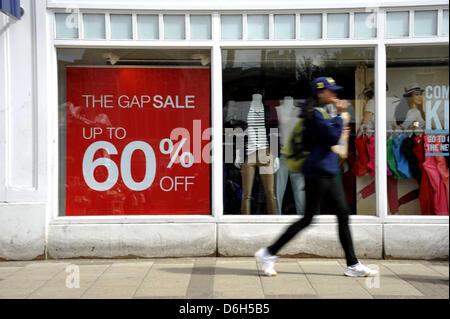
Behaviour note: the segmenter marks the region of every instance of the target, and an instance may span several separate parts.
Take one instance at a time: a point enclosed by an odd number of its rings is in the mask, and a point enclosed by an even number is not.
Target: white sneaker
[[[378,272],[377,270],[373,270],[359,263],[355,265],[347,267],[344,273],[345,276],[354,277],[370,277],[375,276],[379,273]]]
[[[277,273],[274,268],[275,262],[278,257],[270,254],[267,249],[268,248],[260,248],[255,254],[255,258],[256,258],[258,262],[262,264],[262,269],[267,276],[275,276],[278,274]]]

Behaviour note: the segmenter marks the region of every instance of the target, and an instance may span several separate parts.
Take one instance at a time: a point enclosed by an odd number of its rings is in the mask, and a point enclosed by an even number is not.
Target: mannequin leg
[[[251,200],[252,190],[255,172],[256,164],[251,160],[249,164],[248,157],[247,158],[241,167],[242,185],[243,196],[241,204],[241,214],[249,215],[251,212]]]
[[[259,156],[258,161],[260,177],[262,181],[265,193],[266,199],[267,209],[269,214],[277,214],[277,200],[275,196],[274,183],[274,159],[268,150],[263,156],[265,155],[265,157]]]
[[[285,163],[285,159],[284,155],[281,155],[280,160],[280,166],[278,170],[275,175],[276,181],[276,187],[277,209],[277,214],[280,215],[282,214],[282,204],[284,195],[286,188],[289,172],[289,171]]]

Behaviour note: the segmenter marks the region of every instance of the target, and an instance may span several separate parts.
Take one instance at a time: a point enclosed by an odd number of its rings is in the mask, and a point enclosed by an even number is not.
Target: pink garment
[[[371,176],[375,176],[375,136],[373,135],[368,138],[366,146],[367,148],[367,152],[369,156],[369,161],[367,164],[368,171]]]
[[[436,155],[435,160],[437,163],[437,169],[440,175],[441,179],[441,184],[443,184],[445,188],[446,192],[447,208],[447,215],[449,211],[449,169],[446,162],[445,158],[442,156],[437,156]]]
[[[436,160],[436,156],[425,156],[425,160],[423,164],[424,169],[431,185],[433,192],[434,214],[439,215],[448,215],[449,211],[448,206],[448,198],[446,190],[444,183],[441,179],[440,171],[439,173],[438,168],[438,161]]]

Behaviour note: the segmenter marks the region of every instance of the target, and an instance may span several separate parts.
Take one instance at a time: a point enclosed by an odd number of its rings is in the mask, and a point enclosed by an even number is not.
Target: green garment
[[[397,165],[393,150],[394,140],[395,138],[396,137],[392,136],[388,139],[387,140],[387,162],[389,167],[393,174],[393,177],[397,179],[401,179],[402,177],[398,171],[397,169]]]

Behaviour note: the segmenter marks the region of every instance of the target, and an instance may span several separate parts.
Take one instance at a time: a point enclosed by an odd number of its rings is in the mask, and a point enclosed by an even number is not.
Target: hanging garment
[[[413,139],[415,144],[413,150],[419,162],[419,168],[421,171],[421,180],[419,198],[421,209],[422,215],[432,215],[434,212],[434,207],[433,190],[431,186],[429,178],[424,169],[423,164],[425,159],[424,146],[424,136],[417,136]]]
[[[393,177],[398,179],[402,178],[402,177],[398,171],[397,169],[397,165],[393,149],[394,143],[394,137],[392,136],[388,139],[387,140],[387,162],[391,171],[393,175],[392,174]]]
[[[407,137],[403,142],[400,148],[400,151],[404,156],[407,160],[411,174],[417,181],[420,186],[421,183],[421,172],[419,166],[419,161],[415,153],[414,152],[414,147],[415,143],[413,137]]]
[[[426,156],[423,167],[429,179],[433,194],[434,209],[433,213],[437,215],[448,215],[448,204],[447,206],[448,199],[446,191],[444,184],[441,180],[440,174],[438,170],[438,164],[436,160],[436,156]]]
[[[368,173],[367,166],[367,164],[369,160],[366,145],[368,138],[366,135],[360,135],[362,136],[358,136],[355,140],[355,146],[357,154],[356,160],[352,168],[352,172],[357,176],[359,177],[363,176]]]
[[[368,171],[371,176],[375,176],[375,135],[374,137],[373,135],[369,137],[368,140],[366,144],[367,152],[369,156],[369,162],[367,163],[367,167]]]
[[[387,166],[387,174],[388,176],[392,176],[393,174],[389,167],[388,163]]]
[[[411,175],[408,162],[406,158],[400,151],[401,146],[404,140],[407,138],[405,134],[403,134],[398,138],[394,138],[393,143],[393,151],[397,165],[397,170],[400,174],[402,178],[408,179],[412,176]]]
[[[440,175],[441,179],[441,184],[443,184],[445,188],[446,194],[445,199],[446,197],[447,203],[447,215],[449,211],[449,169],[447,165],[446,160],[443,156],[437,156],[436,155],[435,160],[437,164],[437,169]]]

